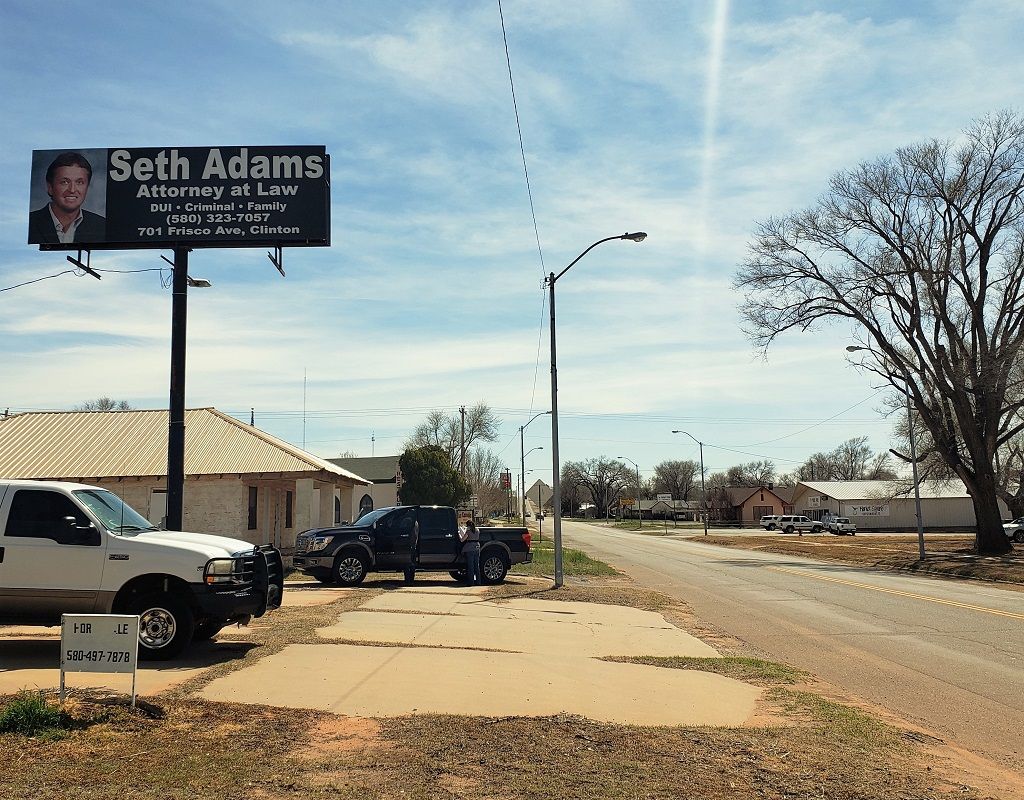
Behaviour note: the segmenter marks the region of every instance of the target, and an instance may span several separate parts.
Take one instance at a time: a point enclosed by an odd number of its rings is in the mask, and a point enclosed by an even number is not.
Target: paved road
[[[723,549],[692,539],[649,537],[563,519],[564,545],[577,547],[623,570],[639,583],[685,601],[700,618],[748,642],[777,660],[802,668],[974,752],[985,755],[1024,774],[1024,594],[981,584],[880,572],[774,554]]]

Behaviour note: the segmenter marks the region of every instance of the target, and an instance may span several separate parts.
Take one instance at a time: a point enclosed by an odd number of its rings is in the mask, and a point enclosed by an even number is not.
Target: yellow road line
[[[812,578],[818,580],[830,582],[921,600],[1017,619],[1024,620],[1024,614],[1010,612],[937,598],[929,596],[879,587],[867,584],[830,577],[802,571],[773,566],[769,566],[767,568],[776,571],[787,573],[798,576]]]

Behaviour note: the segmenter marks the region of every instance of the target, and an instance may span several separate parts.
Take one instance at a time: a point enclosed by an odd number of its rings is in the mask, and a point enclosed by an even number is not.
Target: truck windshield
[[[97,489],[74,491],[75,496],[93,513],[108,530],[117,533],[132,533],[159,529],[110,491]]]
[[[356,527],[372,527],[375,522],[388,513],[394,511],[394,507],[385,507],[369,512],[351,524]]]

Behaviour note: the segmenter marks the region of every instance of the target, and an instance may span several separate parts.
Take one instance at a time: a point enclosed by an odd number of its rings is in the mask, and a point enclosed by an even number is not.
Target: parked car
[[[1003,528],[1008,538],[1017,543],[1024,543],[1024,517],[1020,517],[1008,523],[1004,523]]]
[[[819,533],[823,528],[822,522],[816,520],[812,520],[805,516],[801,515],[781,515],[777,523],[777,527],[785,533],[792,533],[797,532],[802,535],[804,532]]]
[[[772,531],[777,529],[778,525],[779,515],[765,515],[760,518],[760,526],[767,530]]]
[[[833,517],[826,523],[826,529],[830,532],[836,535],[845,535],[843,534],[855,535],[857,529],[855,524],[851,522],[849,518],[845,517]]]

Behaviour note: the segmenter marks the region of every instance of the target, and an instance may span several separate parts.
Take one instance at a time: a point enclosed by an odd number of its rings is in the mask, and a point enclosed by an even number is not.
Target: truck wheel
[[[139,647],[139,658],[145,660],[168,660],[179,654],[192,639],[195,624],[193,614],[187,605],[177,597],[165,593],[155,592],[137,598],[128,604],[127,613],[140,616]]]
[[[192,637],[192,641],[205,641],[211,639],[219,633],[226,624],[213,620],[204,620],[199,622],[195,625]]]
[[[480,564],[482,577],[484,584],[498,584],[503,582],[506,576],[509,566],[507,558],[501,551],[492,549],[482,555]]]
[[[454,570],[449,572],[450,576],[455,580],[459,582],[465,582],[467,578],[467,571],[465,570],[460,571]]]
[[[356,551],[342,552],[336,557],[333,572],[335,582],[343,586],[356,586],[363,581],[367,573],[367,564],[364,557]]]
[[[1024,543],[1024,528],[1015,532],[1013,537],[1013,541],[1017,543]]]
[[[772,523],[768,525],[767,530],[772,531],[776,530],[777,526],[774,524],[776,523]]]
[[[784,529],[784,533],[791,534],[792,534],[795,530],[793,526],[788,526]]]

